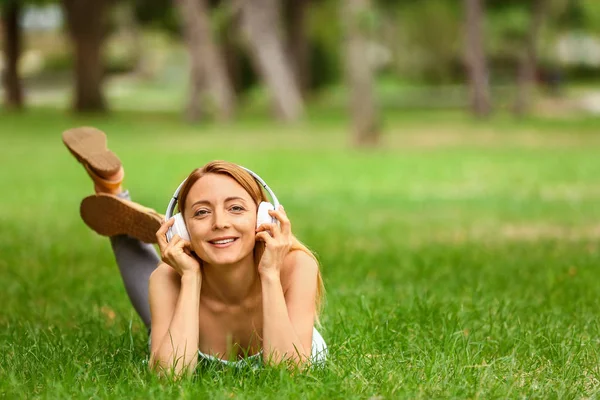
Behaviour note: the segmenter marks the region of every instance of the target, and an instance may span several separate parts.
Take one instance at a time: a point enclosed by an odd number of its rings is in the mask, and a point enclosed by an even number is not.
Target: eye
[[[194,212],[194,217],[201,217],[206,215],[210,212],[206,209],[199,209]]]
[[[245,208],[241,206],[237,205],[235,205],[231,207],[230,210],[237,213],[245,211]]]

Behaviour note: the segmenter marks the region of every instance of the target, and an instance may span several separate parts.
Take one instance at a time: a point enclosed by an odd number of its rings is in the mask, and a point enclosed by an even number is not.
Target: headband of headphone
[[[266,183],[260,176],[249,169],[242,166],[238,166],[248,172],[267,192],[271,198],[273,202],[272,204],[275,210],[279,207],[279,202],[275,194]],[[165,215],[166,221],[173,217],[175,208],[177,206],[179,194],[183,186],[187,180],[187,177],[177,188],[172,197],[168,205]]]

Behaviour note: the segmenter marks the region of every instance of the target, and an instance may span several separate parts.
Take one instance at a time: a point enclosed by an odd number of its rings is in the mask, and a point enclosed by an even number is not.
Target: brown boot
[[[105,133],[93,127],[80,127],[65,131],[62,135],[62,139],[64,144],[75,157],[85,168],[88,174],[94,182],[96,193],[104,193],[117,194],[121,192],[121,185],[124,175],[124,171],[121,162],[117,156],[107,148],[107,141]]]
[[[157,241],[155,234],[162,224],[164,217],[153,210],[142,206],[134,202],[117,197],[112,195],[100,193],[100,194],[89,196],[83,199],[80,208],[80,214],[86,225],[99,234],[105,236],[128,235],[147,243],[156,243]]]

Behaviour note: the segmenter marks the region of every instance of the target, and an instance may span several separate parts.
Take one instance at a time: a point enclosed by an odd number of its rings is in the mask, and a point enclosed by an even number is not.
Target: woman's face
[[[189,192],[186,200],[185,213],[185,223],[191,239],[193,251],[204,261],[213,265],[222,265],[235,263],[252,254],[255,244],[257,207],[252,199],[242,186],[229,176],[218,174],[207,174],[194,183]]]

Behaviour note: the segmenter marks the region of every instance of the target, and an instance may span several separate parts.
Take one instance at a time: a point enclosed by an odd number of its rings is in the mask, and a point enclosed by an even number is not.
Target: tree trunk
[[[242,68],[241,63],[243,62],[239,47],[235,37],[234,31],[237,21],[230,21],[223,36],[221,45],[223,50],[225,66],[229,80],[231,83],[235,93],[237,96],[243,92],[242,87]]]
[[[102,89],[103,88],[104,68],[102,57],[102,47],[106,32],[108,11],[110,6],[110,0],[63,0],[64,8],[69,32],[74,49],[75,67],[74,71],[75,77],[75,85],[74,108],[76,112],[99,111],[106,111],[106,104]]]
[[[219,47],[215,42],[211,29],[208,6],[205,0],[178,0],[177,2],[183,21],[185,35],[191,62],[190,73],[190,97],[188,107],[188,116],[192,121],[200,118],[200,99],[202,88],[206,87],[215,103],[217,118],[222,121],[230,120],[233,116],[235,111],[235,93],[228,75],[224,58]]]
[[[485,54],[483,46],[483,24],[484,12],[482,0],[465,0],[464,4],[466,13],[466,62],[469,80],[472,112],[478,117],[484,117],[490,114],[491,109],[489,91],[489,76]]]
[[[310,43],[308,39],[307,28],[307,11],[310,0],[286,0],[286,21],[289,55],[297,82],[304,97],[310,89],[311,80],[310,71]]]
[[[361,146],[371,146],[379,143],[380,131],[373,85],[374,81],[373,67],[366,57],[368,53],[367,27],[365,23],[367,14],[371,6],[370,0],[350,0],[340,3],[342,19],[345,26],[345,63],[346,77],[350,91],[350,113],[352,117],[353,129],[353,136],[355,144]]]
[[[5,94],[5,98],[4,102],[7,109],[23,109],[23,93],[18,68],[19,59],[21,54],[22,46],[22,32],[19,24],[19,20],[21,12],[21,7],[18,0],[8,0],[2,7],[2,20],[0,25],[3,27],[4,47],[4,57],[6,65],[3,74],[3,85]]]
[[[536,81],[537,59],[537,39],[544,19],[547,2],[546,0],[535,0],[532,7],[530,28],[526,39],[525,48],[520,62],[517,79],[517,95],[514,107],[514,113],[518,116],[522,116],[526,114],[530,111],[531,103],[531,93]]]
[[[205,81],[203,63],[201,41],[201,34],[198,33],[199,29],[197,21],[199,15],[187,12],[190,4],[190,0],[177,0],[175,4],[179,7],[183,22],[183,31],[189,57],[189,88],[188,99],[185,111],[186,119],[190,122],[196,122],[202,119],[204,112],[201,106],[201,98],[205,88],[204,85]]]
[[[242,22],[242,28],[249,43],[251,58],[263,81],[267,86],[273,99],[276,115],[284,121],[291,121],[299,119],[303,113],[303,101],[285,50],[281,32],[281,13],[278,0],[256,0],[250,1],[246,0],[241,2]]]

